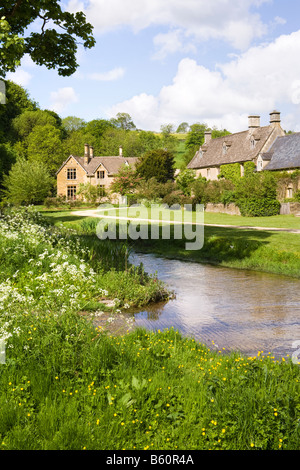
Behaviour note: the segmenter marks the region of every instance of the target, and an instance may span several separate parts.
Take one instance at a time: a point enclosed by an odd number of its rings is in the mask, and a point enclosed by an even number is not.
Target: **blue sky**
[[[91,50],[78,49],[79,68],[72,77],[59,77],[56,71],[37,66],[26,56],[17,71],[6,77],[24,86],[42,108],[53,109],[62,117],[73,115],[88,120],[100,118],[108,119],[120,112],[128,112],[139,129],[159,131],[161,125],[171,123],[176,127],[182,122],[194,123],[199,122],[236,132],[247,128],[247,118],[249,114],[260,114],[262,126],[269,123],[269,113],[276,108],[281,112],[282,125],[285,130],[300,131],[300,0],[145,0],[63,0],[62,5],[69,11],[85,11],[88,21],[93,24],[96,46]]]

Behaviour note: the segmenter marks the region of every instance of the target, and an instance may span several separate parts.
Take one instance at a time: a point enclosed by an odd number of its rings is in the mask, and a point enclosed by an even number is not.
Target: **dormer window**
[[[228,148],[225,142],[223,144],[223,155],[226,155],[227,153]]]
[[[250,142],[250,146],[252,150],[254,149],[256,144],[256,139],[255,141],[254,137],[252,137]]]

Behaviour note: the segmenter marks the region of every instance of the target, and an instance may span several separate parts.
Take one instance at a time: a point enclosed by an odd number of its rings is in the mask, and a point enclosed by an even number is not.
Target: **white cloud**
[[[65,88],[60,88],[59,90],[52,92],[51,91],[50,97],[51,103],[52,101],[51,109],[58,113],[62,112],[65,108],[67,108],[70,104],[78,102],[79,98],[75,91],[72,87],[63,87]]]
[[[158,51],[153,55],[153,59],[159,60],[163,60],[168,55],[179,51],[186,53],[190,52],[195,53],[196,49],[195,45],[187,39],[182,29],[177,29],[166,33],[161,33],[155,36],[153,40],[154,44]]]
[[[77,11],[83,9],[87,16],[88,21],[92,22],[96,32],[107,32],[125,26],[131,27],[133,31],[137,32],[154,25],[162,25],[174,29],[182,29],[197,40],[208,40],[214,38],[225,40],[239,49],[245,49],[253,38],[262,37],[266,32],[267,26],[263,24],[259,15],[250,10],[271,0],[241,0],[237,1],[227,0],[163,0],[108,0],[89,0],[85,8],[84,2],[76,0],[70,0],[67,9],[71,11]]]
[[[124,68],[120,67],[118,67],[107,72],[99,73],[93,73],[88,75],[88,78],[93,80],[100,81],[114,81],[119,79],[123,77],[125,73],[125,72]]]
[[[226,128],[232,132],[245,129],[249,113],[259,113],[264,117],[275,108],[292,106],[294,117],[294,122],[289,115],[289,128],[296,128],[299,122],[300,86],[300,62],[296,59],[300,54],[300,31],[287,35],[281,36],[272,43],[255,47],[223,64],[219,64],[215,70],[211,70],[198,64],[193,60],[186,58],[180,62],[172,84],[163,87],[157,96],[143,94],[135,96],[131,99],[114,106],[108,113],[114,115],[120,111],[129,113],[138,127],[159,130],[161,124],[170,123],[176,124],[185,121],[191,124],[195,122],[205,122],[210,126],[215,125],[219,128]]]

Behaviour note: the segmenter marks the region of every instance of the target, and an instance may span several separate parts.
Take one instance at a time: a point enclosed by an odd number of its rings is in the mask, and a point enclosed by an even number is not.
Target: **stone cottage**
[[[196,176],[202,176],[209,180],[217,180],[222,165],[237,163],[240,164],[241,176],[244,174],[244,164],[247,162],[254,162],[258,171],[262,171],[269,162],[261,156],[267,153],[277,138],[285,136],[285,133],[281,126],[280,112],[274,110],[270,115],[270,122],[268,126],[261,127],[260,122],[260,116],[254,115],[249,116],[248,121],[248,130],[214,139],[213,140],[210,132],[205,132],[205,141],[186,168],[196,170]]]
[[[114,180],[114,177],[118,172],[122,166],[126,165],[135,166],[137,158],[125,158],[122,154],[122,147],[120,147],[119,154],[118,156],[94,156],[93,148],[87,144],[85,144],[84,151],[84,156],[78,156],[70,155],[66,161],[62,165],[56,173],[57,179],[57,196],[66,196],[67,200],[75,200],[79,185],[89,183],[100,186],[104,190],[108,190]]]
[[[300,190],[300,179],[299,175],[295,177],[288,177],[288,175],[292,173],[296,170],[300,170],[300,132],[277,138],[267,153],[263,154],[259,157],[264,164],[264,169],[270,171],[279,171],[286,172],[287,176],[286,178],[282,180],[282,184],[280,185],[280,190],[279,199],[289,199],[293,198],[296,192]]]

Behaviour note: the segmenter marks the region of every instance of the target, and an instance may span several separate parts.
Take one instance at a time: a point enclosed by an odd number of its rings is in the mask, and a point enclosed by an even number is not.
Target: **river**
[[[300,280],[277,275],[219,267],[203,264],[160,258],[153,255],[134,253],[130,261],[136,265],[143,263],[146,272],[151,273],[157,272],[158,278],[164,281],[175,292],[176,297],[168,302],[152,305],[141,311],[135,313],[135,324],[155,331],[173,327],[187,337],[191,337],[214,349],[236,350],[247,355],[257,355],[259,350],[265,354],[272,353],[275,357],[292,356],[300,347]],[[299,341],[298,348],[294,343]]]

